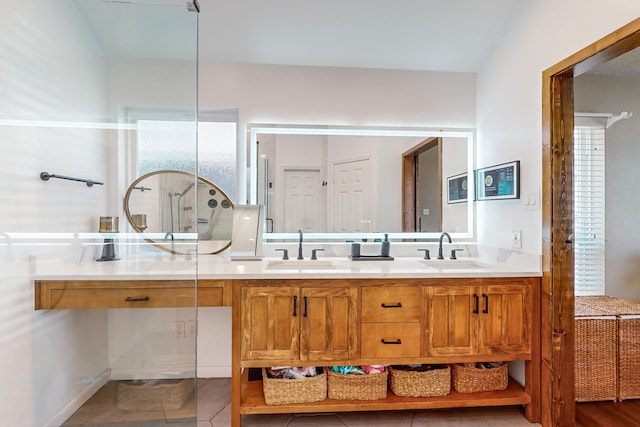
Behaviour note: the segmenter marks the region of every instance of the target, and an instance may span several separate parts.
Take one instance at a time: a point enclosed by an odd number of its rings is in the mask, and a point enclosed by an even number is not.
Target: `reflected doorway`
[[[284,208],[283,213],[284,227],[283,231],[289,233],[301,230],[304,232],[324,232],[324,206],[321,186],[320,169],[297,169],[284,169]]]
[[[403,182],[402,186],[403,214],[403,231],[410,232],[437,232],[442,230],[442,169],[441,165],[442,153],[442,138],[429,138],[403,153]]]

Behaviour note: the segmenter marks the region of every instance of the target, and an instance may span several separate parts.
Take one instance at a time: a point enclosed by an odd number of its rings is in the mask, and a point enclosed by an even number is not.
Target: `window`
[[[236,200],[236,122],[219,122],[199,121],[197,128],[197,158],[196,154],[196,135],[194,122],[184,121],[150,120],[137,120],[137,175],[141,176],[152,171],[163,170],[178,170],[196,173],[196,157],[198,165],[198,175],[212,182],[224,191],[231,200]]]
[[[575,296],[590,295],[603,295],[605,290],[605,130],[604,126],[575,126],[574,131],[574,277]]]

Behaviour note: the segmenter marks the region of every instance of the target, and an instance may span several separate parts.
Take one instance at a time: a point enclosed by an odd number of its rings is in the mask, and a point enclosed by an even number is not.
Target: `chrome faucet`
[[[303,256],[302,246],[303,240],[303,233],[301,229],[298,230],[299,236],[299,241],[298,254],[297,258],[298,260],[302,260],[304,259]]]
[[[171,232],[167,232],[164,237],[164,240],[171,240],[171,259],[175,259],[176,252],[175,251],[175,245],[174,234]]]
[[[437,259],[441,260],[444,259],[443,254],[443,249],[442,244],[443,246],[443,239],[445,235],[448,239],[448,243],[452,243],[452,240],[449,234],[445,232],[443,232],[440,237],[439,239],[439,243],[438,254]]]

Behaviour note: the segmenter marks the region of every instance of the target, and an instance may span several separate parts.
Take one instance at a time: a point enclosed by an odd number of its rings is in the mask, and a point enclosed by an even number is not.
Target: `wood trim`
[[[543,72],[542,115],[542,182],[543,186],[542,207],[542,262],[541,301],[542,305],[541,320],[541,422],[543,426],[573,426],[575,419],[574,380],[574,338],[573,249],[571,244],[567,242],[573,231],[573,175],[572,164],[573,142],[573,76],[581,75],[592,68],[640,46],[640,17],[626,25],[556,64]]]
[[[617,57],[639,46],[640,46],[640,17],[629,23],[592,44],[584,48],[556,64],[544,71],[543,75],[551,76],[561,74],[568,71],[572,71],[576,77],[580,75],[594,67]]]

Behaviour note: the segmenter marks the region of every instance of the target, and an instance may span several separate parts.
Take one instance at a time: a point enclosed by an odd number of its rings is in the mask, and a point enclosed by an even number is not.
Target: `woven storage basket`
[[[122,410],[177,410],[181,408],[195,390],[195,384],[193,379],[168,379],[166,380],[141,380],[119,381],[117,388],[117,407]]]
[[[575,400],[579,402],[602,401],[616,400],[618,379],[617,338],[617,320],[610,310],[602,305],[598,305],[598,297],[576,297],[575,302],[575,347],[574,358],[575,380]]]
[[[584,307],[591,312],[600,312],[611,315],[615,315],[617,319],[617,383],[618,389],[616,397],[620,400],[640,398],[640,304],[631,301],[609,296],[590,296],[586,297],[576,297],[576,307],[580,306],[578,310],[585,311]]]
[[[283,379],[269,378],[266,373],[266,369],[262,368],[263,384],[263,390],[266,403],[270,405],[280,405],[298,403],[317,402],[326,399],[327,395],[327,376],[324,372],[315,376],[302,379]]]
[[[508,385],[508,364],[504,364],[498,367],[486,369],[466,367],[464,365],[453,365],[452,376],[452,383],[455,390],[460,393],[471,393],[488,391],[505,390]]]
[[[405,397],[427,397],[444,396],[450,394],[451,382],[451,369],[447,366],[446,368],[423,371],[405,370],[400,370],[389,367],[389,381],[391,390],[395,395]]]
[[[372,400],[383,399],[387,397],[388,381],[388,369],[381,373],[373,374],[365,374],[361,375],[353,374],[346,375],[333,372],[327,369],[328,381],[328,395],[329,399],[342,400]]]

